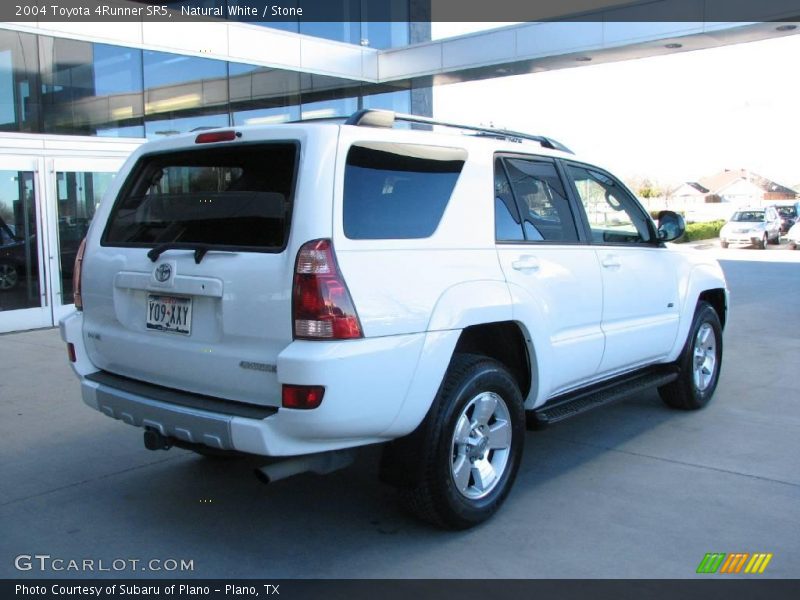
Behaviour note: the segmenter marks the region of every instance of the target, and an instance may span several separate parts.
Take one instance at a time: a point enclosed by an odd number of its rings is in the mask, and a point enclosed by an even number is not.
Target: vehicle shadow
[[[180,458],[127,473],[121,493],[106,496],[105,513],[93,516],[102,521],[124,517],[128,541],[137,546],[157,538],[161,553],[191,556],[201,570],[193,576],[211,577],[258,576],[301,577],[329,577],[354,576],[354,564],[371,564],[382,551],[397,553],[399,541],[403,549],[397,558],[401,561],[413,556],[415,576],[424,576],[426,565],[420,562],[427,552],[442,552],[441,544],[463,544],[479,539],[485,526],[514,527],[510,511],[536,499],[537,489],[550,480],[562,476],[635,437],[680,415],[666,409],[652,393],[613,405],[543,431],[527,433],[524,460],[508,503],[489,524],[464,532],[444,532],[420,522],[403,512],[394,489],[378,482],[377,475],[381,446],[363,448],[354,464],[344,470],[324,476],[305,474],[267,485],[257,480],[252,471],[264,462],[260,458],[211,459],[174,449],[169,452],[184,453]]]

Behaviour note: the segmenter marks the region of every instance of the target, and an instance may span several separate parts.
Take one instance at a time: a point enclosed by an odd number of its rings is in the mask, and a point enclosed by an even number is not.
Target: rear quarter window
[[[144,156],[137,163],[113,207],[102,243],[111,246],[154,246],[171,243],[202,244],[247,250],[280,251],[285,247],[288,236],[298,148],[296,143],[272,143],[209,148]]]
[[[343,224],[346,237],[352,239],[406,239],[425,238],[432,235],[439,224],[468,154],[464,149],[393,143],[365,143],[352,146],[348,153],[345,170],[343,208]]]

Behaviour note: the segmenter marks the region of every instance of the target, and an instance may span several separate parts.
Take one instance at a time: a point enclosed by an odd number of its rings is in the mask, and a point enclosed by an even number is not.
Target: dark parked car
[[[800,210],[799,201],[791,204],[783,204],[775,205],[781,219],[781,234],[785,235],[789,230],[798,220],[798,211]]]
[[[34,277],[38,276],[38,239],[35,232],[26,238],[19,234],[19,229],[7,224],[0,216],[0,292],[13,289],[28,276]],[[72,274],[72,268],[79,245],[88,230],[89,220],[85,219],[77,219],[70,223],[64,221],[59,223],[59,234],[60,256],[63,273],[68,279]],[[26,267],[29,263],[31,268]]]

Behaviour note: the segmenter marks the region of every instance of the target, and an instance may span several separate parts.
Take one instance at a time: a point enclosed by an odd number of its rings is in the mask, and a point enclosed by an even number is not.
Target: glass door
[[[47,228],[42,226],[46,216],[42,201],[41,159],[30,157],[0,156],[0,332],[46,327],[52,325],[52,311],[49,303],[46,266]]]
[[[50,220],[50,230],[51,250],[49,254],[50,270],[52,274],[52,300],[54,324],[73,309],[72,277],[75,258],[78,248],[87,231],[102,198],[124,160],[117,158],[55,158],[48,161],[48,197],[52,199],[49,204],[53,216]]]

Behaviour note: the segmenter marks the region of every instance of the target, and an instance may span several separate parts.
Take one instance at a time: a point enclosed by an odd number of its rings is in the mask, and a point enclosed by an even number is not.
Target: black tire
[[[759,249],[763,250],[767,248],[768,240],[768,235],[765,233],[758,245],[758,249]]]
[[[443,528],[456,530],[469,528],[486,520],[496,512],[507,496],[514,482],[522,455],[525,432],[525,416],[523,402],[517,382],[506,368],[497,361],[481,355],[467,354],[455,354],[452,360],[436,398],[416,438],[421,444],[418,449],[419,476],[412,486],[400,490],[401,500],[410,511],[420,518]],[[507,450],[492,450],[485,445],[471,445],[469,452],[482,453],[469,459],[470,454],[462,451],[466,445],[457,450],[456,428],[460,424],[469,423],[469,439],[472,443],[498,424],[509,437]],[[503,463],[499,476],[494,468],[495,476],[485,490],[481,490],[475,463]],[[481,420],[478,416],[478,405],[492,408],[492,416],[486,419],[486,425],[474,427]],[[456,482],[456,470],[463,472],[467,470],[465,490],[461,491]],[[468,494],[476,495],[484,491],[486,495],[470,498]],[[507,415],[507,419],[497,419],[497,414]],[[508,413],[501,413],[504,406]]]
[[[726,249],[729,247],[729,243],[724,241],[720,243],[721,247],[721,248]]]
[[[0,263],[0,291],[9,291],[15,289],[19,283],[20,275],[19,269],[12,263],[5,262],[7,263]]]
[[[722,330],[719,317],[713,307],[705,301],[699,301],[697,307],[687,340],[677,364],[680,369],[680,374],[677,380],[658,389],[661,398],[670,407],[683,410],[695,410],[704,407],[712,397],[718,383],[721,366],[722,354]],[[700,374],[701,382],[699,386],[695,374],[695,350],[698,339],[698,335],[706,326],[710,327],[714,337],[714,347],[713,352],[707,349],[708,344],[702,344],[708,354],[714,356],[713,370],[709,376]]]

